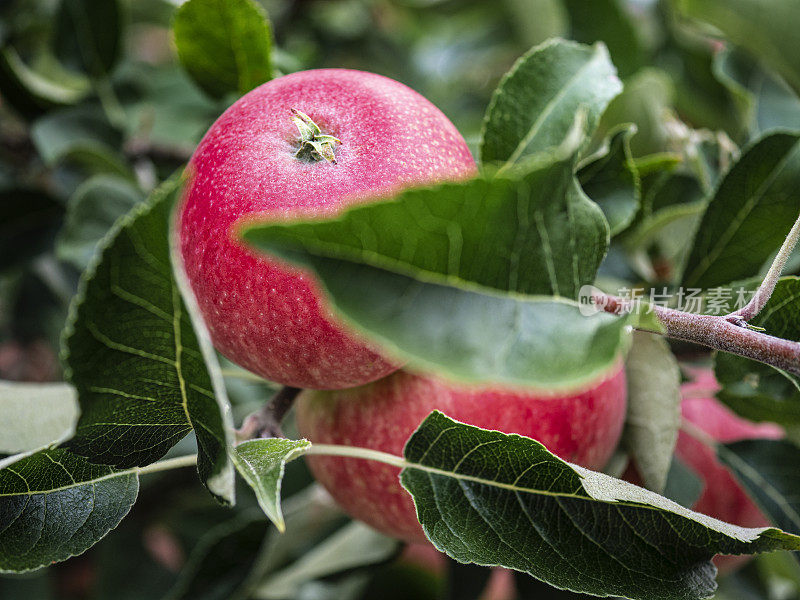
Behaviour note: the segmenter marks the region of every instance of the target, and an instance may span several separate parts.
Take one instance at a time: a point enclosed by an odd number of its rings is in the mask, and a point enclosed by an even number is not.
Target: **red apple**
[[[301,434],[313,442],[363,447],[400,455],[407,440],[430,412],[437,409],[454,419],[485,428],[532,437],[566,460],[596,469],[603,468],[617,444],[625,418],[626,402],[626,384],[623,366],[617,365],[610,373],[588,386],[560,394],[501,389],[480,389],[458,386],[441,380],[400,371],[380,381],[354,389],[335,391],[303,391],[297,401],[297,423]],[[346,512],[389,535],[412,542],[425,540],[411,497],[400,485],[397,468],[367,460],[315,455],[307,458],[315,478],[322,483]]]
[[[675,454],[702,478],[703,488],[701,495],[691,508],[696,511],[744,527],[760,527],[770,525],[768,520],[750,498],[728,469],[718,461],[715,450],[701,440],[686,431],[680,431]],[[740,417],[714,398],[719,386],[711,369],[697,369],[692,372],[694,380],[682,386],[682,416],[686,422],[721,444],[750,439],[777,439],[783,437],[784,432],[779,426],[767,423],[755,424]],[[749,560],[749,556],[725,556],[714,559],[720,571],[729,571]]]
[[[295,73],[268,82],[239,99],[212,126],[193,155],[188,171],[190,176],[179,219],[179,243],[188,276],[216,348],[236,363],[273,381],[297,387],[324,389],[347,388],[373,381],[396,370],[397,365],[335,321],[311,275],[247,249],[236,238],[235,223],[244,217],[279,220],[311,216],[327,217],[349,205],[393,194],[408,186],[470,177],[475,171],[475,163],[462,137],[448,119],[431,103],[408,87],[382,76],[352,70],[330,69]]]

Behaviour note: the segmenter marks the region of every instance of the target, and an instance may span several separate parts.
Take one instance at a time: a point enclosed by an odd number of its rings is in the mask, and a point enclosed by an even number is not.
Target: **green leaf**
[[[756,56],[764,61],[776,71],[800,94],[800,57],[795,50],[794,38],[800,25],[800,4],[781,0],[675,0],[677,7],[683,14],[710,24],[719,29],[732,42],[743,47]]]
[[[715,376],[723,388],[716,396],[736,412],[749,420],[775,422],[785,427],[789,433],[799,439],[800,433],[800,378],[765,364],[727,353],[719,352],[715,358]],[[780,280],[765,307],[750,323],[755,326],[764,328],[767,334],[794,341],[800,341],[800,280],[796,277],[785,277]]]
[[[601,41],[607,45],[614,64],[619,70],[621,76],[625,77],[637,71],[645,63],[646,55],[641,32],[634,26],[634,22],[625,5],[619,0],[594,0],[587,2],[580,0],[566,0],[564,3],[567,9],[571,26],[571,39],[585,43],[592,43]]]
[[[281,486],[285,468],[285,464],[300,454],[312,444],[306,440],[293,440],[280,438],[246,440],[234,448],[231,455],[236,469],[255,492],[258,502],[265,514],[282,533],[286,528],[280,504]]]
[[[98,244],[119,218],[127,213],[137,204],[143,200],[143,194],[138,187],[125,179],[104,175],[98,175],[82,183],[70,198],[65,222],[56,241],[56,254],[59,259],[72,264],[82,271],[87,267],[96,252]]]
[[[271,574],[262,581],[254,592],[256,597],[273,600],[293,600],[301,596],[299,592],[304,584],[340,573],[385,562],[396,556],[400,548],[400,543],[377,532],[364,524],[357,522],[351,522],[317,545],[300,559],[283,569]]]
[[[273,74],[270,56],[271,48],[271,27],[262,6],[252,0],[188,0],[177,10],[173,22],[173,26],[178,55],[184,67],[200,87],[212,97],[220,98],[229,93],[244,94],[272,78]]]
[[[56,53],[66,66],[86,73],[95,78],[100,78],[109,75],[120,58],[122,46],[123,13],[119,0],[62,0],[55,21],[55,47]]]
[[[677,362],[665,340],[658,335],[637,331],[633,337],[633,343],[626,362],[626,374],[628,385],[628,407],[623,440],[646,487],[660,493],[666,484],[681,421],[680,404],[680,370]]]
[[[595,379],[610,370],[627,347],[632,316],[620,318],[605,313],[584,317],[578,304],[564,299],[537,296],[529,298],[483,293],[417,281],[406,276],[348,262],[303,255],[303,264],[314,269],[335,309],[347,322],[390,353],[424,371],[433,371],[447,378],[466,383],[491,383],[551,390],[577,387]]]
[[[520,174],[506,171],[506,175],[484,175],[463,183],[448,183],[433,187],[412,189],[391,200],[356,207],[331,220],[271,223],[247,226],[242,237],[259,249],[289,256],[298,252],[363,263],[434,283],[489,288],[526,294],[543,294],[576,298],[581,287],[592,282],[608,245],[608,228],[602,213],[579,189],[573,176],[574,157],[579,141],[578,131],[573,129],[565,148],[560,149],[561,155],[539,157]]]
[[[557,587],[603,596],[610,595],[649,600],[701,599],[713,595],[716,570],[709,561],[716,554],[741,554],[800,548],[800,538],[773,528],[745,529],[693,512],[654,493],[562,461],[532,439],[463,425],[435,411],[423,422],[405,446],[401,483],[412,494],[423,530],[436,547],[458,561],[501,566],[528,573]]]
[[[718,446],[717,451],[720,461],[728,466],[773,523],[786,531],[800,532],[800,484],[797,477],[797,466],[800,462],[800,449],[796,445],[784,440],[746,440]]]
[[[800,98],[783,82],[764,70],[744,53],[733,49],[727,49],[715,55],[714,68],[714,75],[731,91],[753,132],[758,134],[777,129],[796,129],[800,121]]]
[[[56,441],[66,439],[72,434],[79,412],[74,389],[70,385],[62,383],[43,384],[0,381],[0,453],[13,454],[34,450]]]
[[[244,597],[241,589],[251,577],[272,531],[262,514],[256,509],[218,523],[209,529],[192,548],[191,554],[180,572],[180,576],[163,600],[198,600],[239,599]]]
[[[667,151],[667,137],[666,122],[674,93],[672,81],[663,71],[652,67],[645,67],[626,80],[624,90],[610,102],[600,121],[596,135],[604,137],[619,124],[634,123],[637,128],[637,133],[631,140],[631,151],[635,157]]]
[[[698,229],[685,267],[683,281],[684,287],[711,288],[755,275],[768,258],[779,248],[797,217],[796,192],[800,185],[800,134],[776,133],[762,139],[747,149],[722,180],[709,204]]]
[[[689,508],[695,503],[702,494],[705,484],[695,472],[680,459],[677,455],[673,455],[667,478],[666,484],[661,494],[669,499],[674,501],[683,506]]]
[[[109,123],[98,107],[82,106],[52,112],[34,122],[31,131],[31,138],[39,154],[47,165],[52,166],[73,153],[83,150],[92,150],[113,153],[122,143],[122,135]]]
[[[0,572],[17,572],[36,569],[81,553],[98,541],[120,522],[135,501],[138,491],[138,477],[135,470],[115,471],[109,467],[90,464],[84,459],[62,449],[49,449],[27,456],[0,461]]]
[[[121,468],[148,465],[161,457],[194,428],[198,444],[198,472],[210,491],[225,501],[233,501],[233,469],[227,452],[231,437],[230,408],[207,335],[194,310],[193,296],[185,293],[180,269],[173,274],[170,252],[170,213],[181,186],[174,179],[155,191],[149,200],[136,206],[101,242],[101,253],[83,275],[64,335],[65,375],[77,390],[82,413],[74,436],[65,447],[93,461]]]
[[[552,40],[533,48],[519,59],[501,81],[493,96],[485,117],[480,152],[482,163],[515,163],[526,156],[559,145],[566,136],[580,107],[587,109],[589,135],[594,130],[601,115],[612,98],[623,89],[604,44],[597,44],[591,47],[562,40]]]
[[[577,176],[586,195],[599,205],[609,223],[612,236],[618,234],[629,226],[639,210],[641,198],[639,177],[630,151],[630,139],[636,132],[635,126],[630,125],[621,127],[612,133],[601,155],[594,158],[580,169]]]

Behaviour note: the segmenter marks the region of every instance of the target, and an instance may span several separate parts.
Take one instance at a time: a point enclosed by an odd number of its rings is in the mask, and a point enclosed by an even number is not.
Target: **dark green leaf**
[[[677,8],[687,16],[709,23],[723,32],[730,41],[743,47],[775,69],[796,91],[800,94],[800,56],[795,50],[794,40],[800,24],[800,6],[797,2],[781,0],[676,0]]]
[[[683,282],[685,287],[710,288],[754,276],[768,258],[779,248],[797,217],[798,209],[796,193],[800,185],[800,135],[786,133],[776,133],[762,139],[747,150],[722,180],[709,204],[698,229],[684,272]]]
[[[619,70],[622,77],[626,77],[634,72],[644,64],[646,57],[641,31],[637,30],[624,2],[617,0],[593,0],[589,2],[582,0],[566,0],[565,5],[569,14],[572,34],[571,38],[579,42],[590,43],[601,41],[607,45],[614,64]]]
[[[256,597],[274,600],[294,600],[300,596],[300,590],[304,584],[337,574],[385,562],[394,557],[398,552],[400,545],[398,541],[387,537],[359,522],[351,522],[314,547],[300,559],[287,567],[269,575],[260,583],[256,592]]]
[[[118,0],[61,0],[60,8],[56,17],[55,44],[56,53],[66,66],[86,73],[95,78],[107,76],[113,69],[119,59],[122,48],[122,39],[123,19],[122,8]]]
[[[246,441],[233,448],[231,455],[236,469],[254,491],[262,510],[281,532],[286,529],[280,504],[281,486],[285,468],[285,464],[304,451],[311,444],[306,440],[293,440],[281,438],[272,438],[268,439],[255,439]]]
[[[61,222],[64,211],[63,204],[43,191],[29,189],[12,188],[0,191],[0,272],[32,258],[51,247],[54,236]]]
[[[74,437],[66,446],[93,461],[121,468],[146,465],[162,457],[174,445],[194,428],[198,442],[198,468],[201,478],[211,491],[226,501],[232,501],[233,468],[227,453],[230,437],[230,409],[203,326],[193,315],[192,296],[181,297],[182,283],[173,273],[170,256],[170,213],[181,186],[174,180],[162,185],[148,201],[135,207],[101,242],[101,253],[84,274],[65,333],[66,376],[76,388],[82,412]]]
[[[800,548],[800,538],[772,528],[746,529],[694,513],[654,493],[562,461],[532,439],[463,425],[435,411],[426,419],[405,446],[401,483],[413,495],[422,527],[435,546],[457,560],[487,565],[499,565],[528,573],[557,587],[599,595],[616,595],[637,600],[708,598],[715,590],[715,569],[709,561],[716,554],[741,554]]]
[[[784,440],[746,440],[718,446],[717,452],[721,461],[728,466],[769,518],[771,522],[785,531],[800,532],[800,481],[797,477],[797,466],[800,462],[800,449],[796,445]]]
[[[0,572],[17,572],[40,568],[56,561],[61,561],[83,552],[103,537],[121,521],[135,501],[138,491],[138,477],[135,470],[115,471],[110,467],[94,465],[63,449],[49,449],[18,459],[13,458],[0,461]]]
[[[43,384],[0,381],[0,453],[13,454],[34,450],[67,438],[71,435],[78,417],[78,409],[74,389],[70,385],[62,383]]]
[[[480,177],[463,183],[450,183],[407,191],[393,200],[365,205],[349,210],[337,219],[312,222],[269,224],[247,227],[243,238],[260,249],[273,252],[300,252],[363,263],[435,283],[483,287],[526,294],[556,295],[575,299],[582,286],[593,281],[608,244],[608,228],[600,210],[582,194],[573,177],[574,154],[577,150],[579,133],[573,129],[567,149],[560,156],[542,157],[519,174]]]
[[[663,490],[666,483],[681,421],[680,412],[680,371],[677,362],[665,340],[654,334],[638,331],[633,337],[633,343],[626,362],[626,375],[628,386],[628,406],[623,440],[647,488],[659,492]]]
[[[98,244],[119,218],[127,213],[138,203],[143,200],[144,195],[138,187],[123,178],[99,175],[84,182],[75,192],[69,201],[66,219],[56,242],[56,254],[59,259],[72,264],[82,271],[87,267],[95,253]]]
[[[7,102],[26,118],[32,118],[40,115],[53,107],[73,105],[81,100],[88,94],[90,87],[87,79],[66,73],[59,73],[55,76],[43,74],[26,64],[14,48],[7,46],[0,49],[0,91]]]
[[[219,523],[208,531],[194,548],[176,583],[166,596],[164,600],[226,600],[243,597],[240,591],[255,566],[271,532],[268,522],[258,513],[247,512],[236,517]]]
[[[630,149],[630,139],[636,132],[635,126],[623,126],[611,134],[607,147],[603,149],[603,154],[582,167],[578,173],[578,178],[586,195],[599,205],[608,220],[612,235],[616,235],[628,227],[635,217],[640,205],[640,183],[638,174],[634,165]]]
[[[597,44],[591,47],[561,40],[552,40],[535,47],[522,56],[502,80],[495,92],[485,118],[480,152],[482,163],[514,163],[528,155],[559,145],[572,127],[577,112],[583,106],[587,111],[589,135],[594,130],[601,115],[612,98],[623,89],[604,44]]]
[[[262,7],[252,0],[188,0],[178,10],[174,18],[173,25],[179,57],[183,65],[199,86],[212,97],[219,98],[228,93],[244,94],[272,78],[270,24]]]

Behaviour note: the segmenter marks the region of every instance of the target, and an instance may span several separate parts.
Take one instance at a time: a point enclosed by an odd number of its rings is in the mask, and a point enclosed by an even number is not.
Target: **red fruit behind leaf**
[[[315,443],[334,444],[362,447],[400,455],[407,440],[431,411],[439,410],[454,419],[484,428],[525,435],[538,440],[553,452],[566,460],[596,469],[602,468],[610,457],[620,437],[626,411],[626,383],[624,369],[618,365],[608,375],[581,389],[554,394],[460,387],[435,379],[401,371],[375,383],[355,389],[325,392],[303,391],[297,401],[297,423],[301,434]],[[411,496],[398,482],[399,469],[375,461],[318,455],[308,457],[308,463],[317,480],[325,486],[340,506],[352,516],[389,535],[409,541],[426,541]]]
[[[280,219],[332,215],[347,206],[391,194],[411,185],[467,178],[475,173],[475,164],[462,137],[445,116],[427,100],[404,85],[379,75],[350,70],[330,69],[294,73],[266,83],[235,102],[209,130],[193,156],[188,172],[190,176],[179,220],[179,240],[186,271],[216,347],[231,360],[271,380],[296,387],[330,389],[357,386],[383,377],[398,368],[363,340],[337,323],[321,298],[318,284],[310,275],[252,252],[235,239],[235,223],[243,218]],[[301,131],[313,137],[314,131],[302,122],[306,114],[319,128],[319,140],[301,143]],[[335,164],[322,159],[332,151]]]

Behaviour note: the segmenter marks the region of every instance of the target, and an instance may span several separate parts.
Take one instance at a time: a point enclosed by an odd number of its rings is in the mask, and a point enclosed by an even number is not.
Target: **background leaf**
[[[55,48],[61,60],[69,67],[97,78],[108,75],[112,70],[119,59],[122,46],[122,35],[123,19],[122,8],[118,0],[61,0],[60,8],[56,17]]]
[[[13,454],[35,450],[53,442],[65,439],[72,434],[79,413],[75,391],[70,385],[62,383],[43,384],[0,381],[0,453]]]
[[[144,195],[138,187],[127,180],[107,175],[97,175],[84,182],[75,192],[69,201],[66,218],[56,242],[56,254],[59,259],[71,263],[81,271],[88,266],[96,251],[98,244],[111,229],[117,219],[129,212],[133,207],[144,199]]]
[[[564,4],[568,12],[572,39],[585,43],[604,42],[609,49],[611,57],[621,76],[625,77],[633,73],[646,62],[647,55],[646,49],[641,33],[635,26],[635,22],[624,2],[617,0],[595,0],[588,2],[577,0],[565,0]]]
[[[792,443],[782,440],[746,440],[719,446],[717,452],[721,461],[728,466],[773,523],[786,531],[800,532],[800,493],[796,471],[796,467],[800,458],[800,449]]]
[[[626,361],[626,375],[628,386],[628,406],[623,440],[646,487],[660,493],[666,484],[681,421],[680,405],[681,397],[680,389],[681,375],[678,363],[665,340],[657,335],[637,331],[633,336],[633,343]]]
[[[397,554],[400,548],[398,541],[387,537],[359,522],[351,522],[313,548],[301,559],[283,569],[271,574],[261,582],[255,592],[255,597],[273,600],[293,600],[298,597],[303,584],[335,574],[370,565],[386,562]]]
[[[796,191],[800,185],[800,135],[785,133],[775,133],[760,140],[749,148],[721,181],[703,216],[685,267],[683,281],[685,287],[710,288],[753,276],[782,243],[797,217]]]
[[[800,94],[800,59],[794,51],[794,38],[800,25],[800,5],[794,2],[786,2],[782,0],[675,0],[677,8],[687,16],[709,23],[723,32],[730,40],[746,49],[764,61],[779,73]]]
[[[182,5],[175,14],[173,25],[178,55],[184,67],[203,90],[213,97],[220,98],[228,93],[244,94],[272,78],[270,24],[262,7],[252,0],[190,0]]]
[[[66,377],[76,388],[82,412],[74,437],[66,444],[69,449],[94,461],[120,468],[148,465],[161,457],[194,428],[198,444],[198,470],[205,485],[223,500],[233,501],[233,468],[227,454],[230,435],[230,415],[224,390],[215,382],[213,358],[204,353],[192,318],[175,280],[170,260],[169,227],[170,215],[180,184],[172,180],[157,190],[148,201],[137,206],[105,239],[100,257],[84,275],[65,334]]]
[[[604,45],[598,43],[592,47],[556,39],[535,47],[521,57],[504,77],[495,92],[486,114],[480,151],[481,162],[514,163],[528,155],[560,144],[571,127],[578,109],[583,106],[587,109],[588,131],[592,132],[610,100],[620,93],[622,87]]]
[[[600,595],[616,595],[636,599],[703,599],[713,594],[715,569],[709,561],[716,554],[750,553],[800,547],[800,538],[772,529],[744,529],[690,511],[649,491],[561,461],[532,439],[462,425],[435,411],[424,421],[405,446],[404,455],[408,464],[401,473],[401,483],[413,496],[423,528],[436,547],[462,562],[504,566],[528,573],[557,587]]]
[[[138,477],[135,470],[115,471],[109,467],[94,465],[63,449],[52,449],[39,452],[16,461],[0,463],[0,572],[17,572],[39,568],[84,552],[118,524],[128,512],[138,493]]]
[[[600,206],[608,221],[612,236],[618,234],[629,226],[639,210],[641,198],[639,176],[633,161],[630,148],[630,138],[636,134],[636,126],[622,126],[611,134],[606,146],[601,154],[582,166],[578,172],[577,177],[585,194]]]

